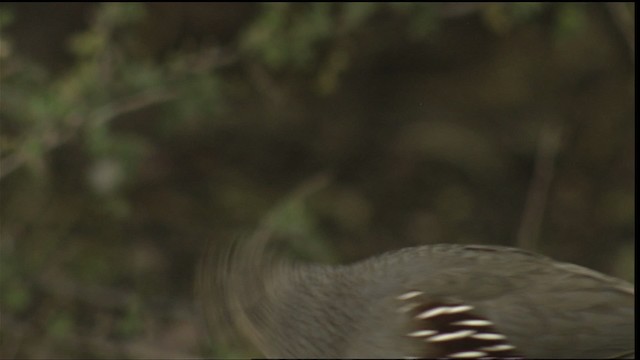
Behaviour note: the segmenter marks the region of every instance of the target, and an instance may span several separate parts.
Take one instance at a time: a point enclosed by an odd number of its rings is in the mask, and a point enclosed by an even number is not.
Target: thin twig
[[[526,249],[535,250],[540,231],[551,183],[554,177],[555,168],[554,163],[561,145],[562,133],[562,127],[558,124],[545,124],[542,129],[540,135],[533,178],[528,190],[526,202],[517,236],[517,243],[519,247]]]
[[[65,122],[71,125],[64,133],[49,135],[44,141],[45,151],[50,151],[64,144],[76,136],[82,125],[94,122],[100,124],[111,121],[116,118],[122,115],[145,108],[152,105],[168,101],[174,99],[177,95],[174,91],[158,90],[155,90],[142,93],[104,106],[94,111],[87,116],[77,113],[71,114]],[[0,160],[0,180],[13,172],[28,162],[28,156],[21,152],[16,152],[7,156]]]

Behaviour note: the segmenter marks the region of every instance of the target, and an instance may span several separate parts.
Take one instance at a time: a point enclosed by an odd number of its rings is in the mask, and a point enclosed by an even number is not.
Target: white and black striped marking
[[[476,314],[473,307],[467,304],[434,301],[427,298],[422,291],[410,290],[395,298],[399,301],[398,312],[405,313],[412,329],[405,335],[411,338],[424,343],[424,353],[417,357],[428,358],[439,357],[460,359],[501,358],[521,359],[523,358],[514,346],[508,342],[507,337],[496,330],[492,322]]]
[[[423,294],[423,292],[413,290],[415,291],[409,291],[397,297],[398,300],[408,300],[419,296]]]

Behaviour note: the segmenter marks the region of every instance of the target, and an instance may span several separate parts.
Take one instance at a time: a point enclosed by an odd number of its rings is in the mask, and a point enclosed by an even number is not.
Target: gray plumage
[[[429,337],[417,335],[436,333],[445,335],[444,339],[465,336],[471,333],[495,332],[506,339],[484,349],[515,348],[512,353],[527,358],[603,358],[632,357],[634,352],[634,290],[631,284],[576,265],[558,262],[537,254],[512,248],[493,246],[435,245],[408,248],[374,257],[351,265],[331,266],[302,264],[286,261],[265,250],[266,241],[253,241],[229,251],[216,266],[206,265],[201,282],[202,298],[214,331],[227,332],[226,326],[233,326],[267,357],[290,358],[353,358],[446,357],[456,354],[462,357],[487,354],[477,350],[471,338],[443,341],[429,341]],[[472,327],[457,333],[439,328],[444,317],[417,318],[411,309],[438,309],[434,313],[448,307],[459,305],[458,324],[487,325],[491,331]]]

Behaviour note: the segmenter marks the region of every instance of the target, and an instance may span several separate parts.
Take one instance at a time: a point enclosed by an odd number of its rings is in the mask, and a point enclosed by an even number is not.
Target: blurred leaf
[[[18,262],[13,259],[7,257],[5,248],[3,253],[0,257],[0,304],[3,308],[3,311],[12,314],[22,314],[30,305],[33,296],[23,276],[19,273],[25,270],[25,266],[22,262]]]
[[[545,7],[545,4],[540,2],[524,2],[522,3],[495,3],[487,4],[484,8],[483,17],[489,27],[494,31],[500,34],[508,33],[512,28],[518,25],[523,24],[533,19],[540,14]]]
[[[587,22],[586,15],[586,9],[583,4],[573,3],[563,3],[558,5],[556,25],[555,31],[558,38],[563,39],[570,38],[582,32],[586,27]]]
[[[123,93],[130,94],[134,92],[143,91],[147,89],[161,87],[164,85],[166,80],[165,75],[161,68],[145,62],[132,62],[123,67],[119,76],[123,79],[123,83],[119,85],[123,88]]]
[[[52,315],[52,317],[48,319],[47,327],[47,331],[48,335],[54,338],[60,339],[69,337],[74,327],[74,323],[72,317],[67,311],[61,311],[63,312],[58,312]]]
[[[11,313],[15,313],[20,314],[29,306],[31,297],[31,293],[23,286],[15,286],[18,284],[11,284],[11,286],[4,287],[3,303]]]
[[[422,39],[429,35],[438,28],[438,21],[439,19],[435,10],[434,4],[424,3],[414,3],[414,4],[409,21],[409,35],[414,39]]]
[[[347,2],[345,3],[341,3],[342,11],[342,16],[344,24],[346,30],[351,30],[355,29],[360,26],[364,23],[380,8],[381,4],[368,2]]]
[[[80,58],[90,58],[97,55],[99,53],[108,45],[108,41],[109,39],[102,34],[94,32],[85,32],[79,34],[72,37],[70,41],[70,49]]]
[[[539,15],[545,7],[545,3],[539,2],[515,2],[508,5],[511,15],[515,18],[517,22],[523,22],[528,21]]]
[[[241,49],[251,54],[255,54],[263,59],[265,63],[275,68],[281,67],[286,61],[285,27],[286,15],[290,4],[286,3],[261,3],[262,11],[252,25],[246,30],[241,39],[240,45]]]
[[[0,30],[2,30],[13,23],[15,18],[13,11],[4,7],[0,7]]]
[[[131,24],[139,22],[146,14],[144,3],[128,2],[130,3],[108,2],[106,3],[101,3],[95,12],[98,14],[97,19],[97,23],[103,23],[111,27],[117,27]]]
[[[134,297],[128,302],[126,312],[119,322],[118,321],[117,330],[118,334],[126,338],[130,338],[140,333],[143,327],[142,318],[142,305],[140,300],[138,297]]]
[[[326,179],[322,176],[312,178],[300,186],[278,204],[272,208],[264,219],[264,223],[276,237],[283,237],[288,240],[289,249],[299,258],[313,261],[334,262],[337,258],[323,236],[320,229],[316,215],[312,212],[307,203],[308,197],[325,185]]]
[[[264,3],[262,12],[244,34],[240,45],[242,50],[256,57],[273,69],[281,69],[286,66],[292,66],[296,69],[307,69],[316,59],[316,48],[322,40],[327,40],[332,33],[333,25],[331,10],[333,5],[329,3],[311,3],[297,4],[275,3]]]

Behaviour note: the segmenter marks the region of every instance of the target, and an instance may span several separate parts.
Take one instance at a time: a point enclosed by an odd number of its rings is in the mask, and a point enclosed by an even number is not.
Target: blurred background
[[[264,4],[238,3],[48,3],[38,4],[4,3],[0,5],[0,354],[2,358],[151,358],[240,357],[253,352],[249,347],[229,346],[207,335],[194,300],[194,274],[206,246],[244,238],[265,221],[278,232],[295,239],[296,255],[312,261],[349,262],[400,247],[443,242],[519,246],[633,281],[634,253],[634,134],[635,20],[633,3],[340,3]]]

